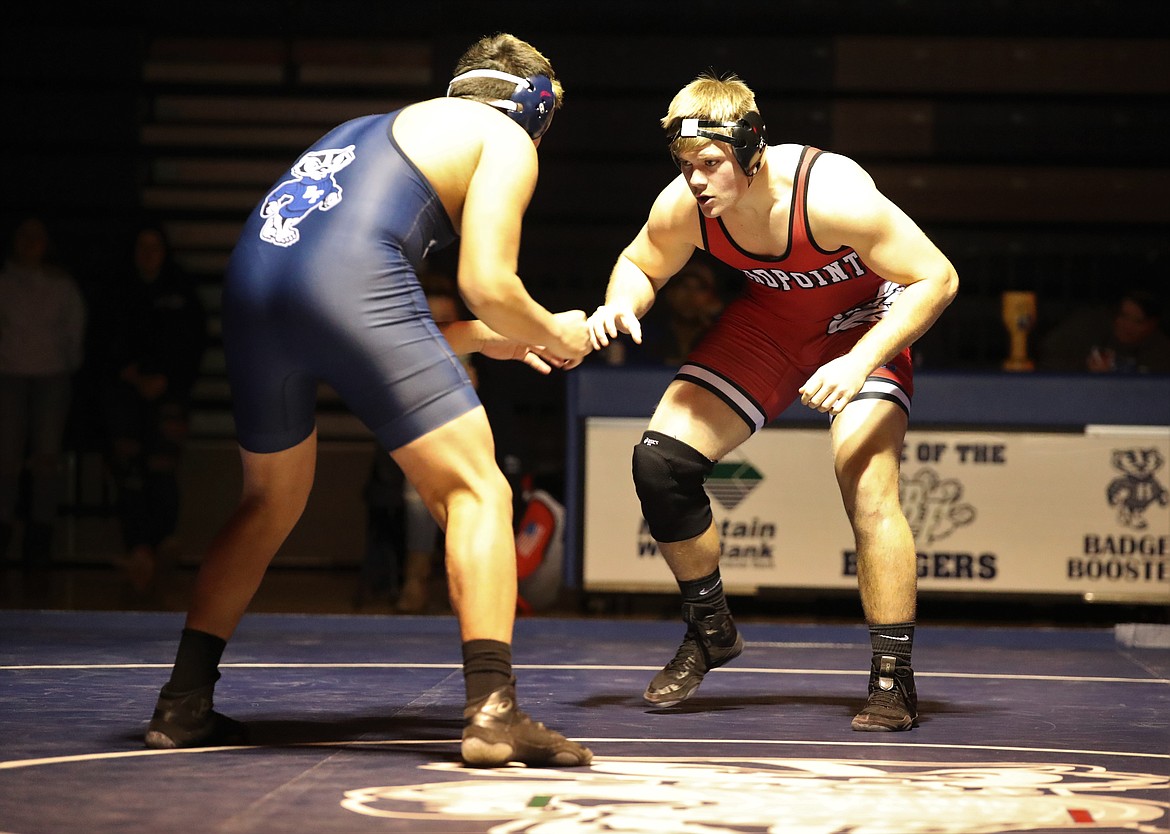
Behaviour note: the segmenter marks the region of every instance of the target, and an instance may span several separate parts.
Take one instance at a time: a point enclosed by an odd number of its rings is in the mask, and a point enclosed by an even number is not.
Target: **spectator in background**
[[[658,302],[644,321],[642,344],[630,359],[649,360],[676,367],[680,366],[719,316],[723,308],[715,273],[710,266],[694,257],[684,268],[670,279],[662,289]]]
[[[52,553],[54,526],[62,491],[63,443],[72,390],[72,376],[82,361],[86,312],[82,295],[71,274],[54,262],[50,232],[41,217],[30,216],[21,221],[14,231],[0,278],[0,558],[5,558],[16,524],[22,478],[27,469],[29,487],[27,519],[21,548],[26,567],[37,570],[47,569]]]
[[[102,399],[105,423],[108,465],[117,488],[118,510],[125,553],[122,565],[133,590],[143,594],[151,589],[161,552],[166,556],[175,549],[180,497],[176,473],[189,428],[190,399],[207,343],[206,311],[191,277],[175,263],[166,233],[160,225],[148,222],[137,227],[123,275],[117,276],[107,295],[100,343],[105,353]]]
[[[1154,294],[1143,289],[1131,288],[1124,293],[1116,305],[1110,308],[1087,308],[1075,313],[1054,328],[1043,338],[1039,350],[1038,369],[1052,371],[1104,373],[1170,373],[1170,337],[1161,327],[1163,305]]]
[[[710,264],[696,256],[665,285],[642,322],[642,343],[635,346],[627,334],[620,333],[603,349],[592,355],[592,362],[600,361],[612,366],[631,365],[660,365],[679,368],[689,353],[715,322],[726,304],[716,273]]]

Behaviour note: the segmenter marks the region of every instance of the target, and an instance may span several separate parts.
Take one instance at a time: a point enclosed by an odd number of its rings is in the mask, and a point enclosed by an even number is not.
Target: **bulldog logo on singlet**
[[[890,307],[894,299],[902,290],[904,286],[887,281],[882,284],[874,298],[862,304],[834,316],[828,327],[829,334],[876,322],[884,316]]]
[[[267,195],[260,208],[260,215],[265,221],[259,233],[260,239],[278,246],[288,247],[298,242],[300,235],[297,225],[316,208],[326,212],[342,201],[342,187],[336,181],[334,175],[355,160],[354,144],[344,148],[316,150],[305,153],[291,168],[293,178],[280,183]]]

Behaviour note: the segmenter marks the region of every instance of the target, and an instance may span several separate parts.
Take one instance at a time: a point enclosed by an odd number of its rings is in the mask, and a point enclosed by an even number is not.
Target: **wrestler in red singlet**
[[[731,238],[721,219],[700,216],[704,248],[719,260],[743,272],[748,280],[746,292],[726,309],[711,332],[692,353],[677,375],[716,393],[757,430],[781,413],[797,396],[799,388],[820,365],[847,352],[873,323],[881,318],[901,289],[869,268],[851,247],[828,252],[818,246],[810,233],[807,212],[807,187],[812,166],[823,151],[807,146],[800,151],[789,214],[787,251],[776,258],[746,252]],[[889,399],[908,411],[913,389],[910,353],[908,347],[886,366],[880,367],[871,375],[857,397]]]

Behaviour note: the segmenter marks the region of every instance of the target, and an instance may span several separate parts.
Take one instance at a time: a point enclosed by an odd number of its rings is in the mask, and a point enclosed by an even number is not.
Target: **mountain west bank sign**
[[[1163,427],[1089,427],[1083,432],[1026,432],[908,431],[900,483],[902,505],[915,537],[920,589],[938,591],[1093,595],[1142,602],[1170,602],[1170,431]],[[761,588],[855,588],[857,555],[833,474],[828,434],[826,429],[773,428],[761,431],[715,468],[706,484],[723,547],[721,571],[729,591],[750,594]],[[645,427],[644,419],[592,418],[586,421],[583,526],[583,580],[586,591],[672,591],[678,589],[643,521],[630,474],[630,454]]]

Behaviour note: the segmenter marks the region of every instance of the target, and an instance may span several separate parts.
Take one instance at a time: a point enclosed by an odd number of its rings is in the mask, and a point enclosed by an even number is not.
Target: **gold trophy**
[[[1030,291],[1005,291],[1002,295],[1002,321],[1009,334],[1010,344],[1009,354],[1003,364],[1003,369],[1007,371],[1030,371],[1034,369],[1034,362],[1029,358],[1027,339],[1036,322],[1036,294]]]

